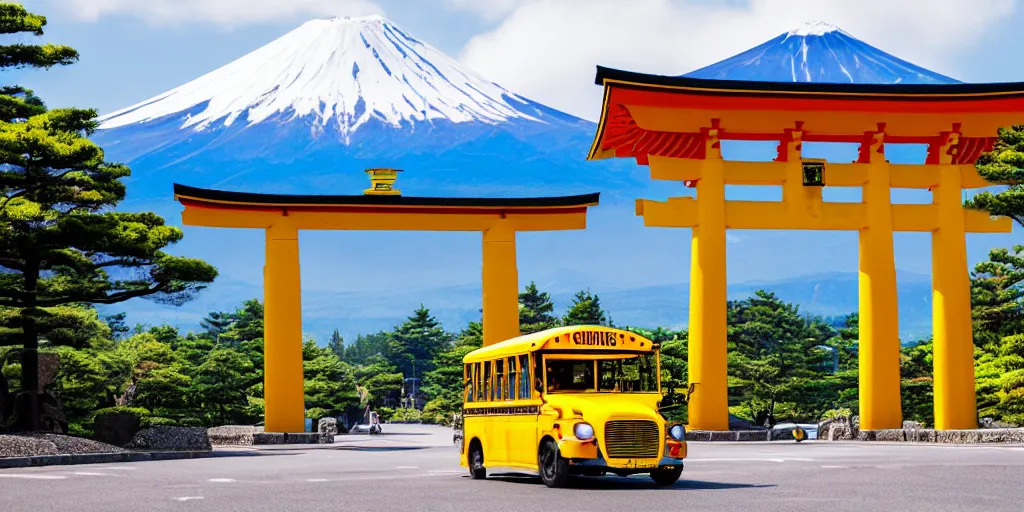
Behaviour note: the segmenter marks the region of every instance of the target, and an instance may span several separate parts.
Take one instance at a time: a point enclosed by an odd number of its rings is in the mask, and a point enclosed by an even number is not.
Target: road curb
[[[71,454],[0,458],[0,469],[62,465],[99,464],[108,463],[171,460],[201,458],[213,456],[213,451],[155,451],[153,452],[97,453],[87,454]]]

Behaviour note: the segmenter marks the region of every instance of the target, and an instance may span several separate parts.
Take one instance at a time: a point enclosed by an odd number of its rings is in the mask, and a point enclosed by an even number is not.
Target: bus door
[[[508,398],[513,405],[507,429],[507,452],[509,456],[509,461],[521,465],[533,465],[537,463],[538,407],[534,397],[536,393],[533,389],[534,378],[529,354],[508,357],[506,365],[508,369]]]

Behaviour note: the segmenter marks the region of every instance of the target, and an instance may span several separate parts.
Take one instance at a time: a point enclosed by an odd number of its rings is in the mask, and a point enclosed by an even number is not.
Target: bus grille
[[[660,439],[658,425],[654,421],[644,420],[622,420],[618,421],[610,421],[605,424],[605,442],[608,458],[657,458],[663,441]]]

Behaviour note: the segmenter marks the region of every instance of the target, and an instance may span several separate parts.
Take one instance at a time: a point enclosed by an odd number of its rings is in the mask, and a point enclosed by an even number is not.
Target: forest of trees
[[[182,333],[170,326],[125,326],[124,315],[100,317],[93,308],[79,305],[73,313],[84,328],[50,350],[60,354],[60,370],[51,388],[62,401],[73,433],[88,435],[95,412],[121,404],[145,409],[150,423],[190,425],[252,424],[262,420],[263,310],[259,300],[248,300],[233,311],[209,313],[197,332]],[[447,422],[461,406],[462,357],[482,344],[482,324],[474,321],[455,332],[447,330],[422,306],[393,329],[345,340],[336,332],[327,340],[306,339],[303,348],[307,416],[313,418],[343,415],[355,420],[368,404],[393,421]],[[770,293],[760,291],[748,298],[728,303],[729,373],[731,413],[760,425],[772,414],[779,421],[817,421],[833,410],[857,411],[857,316],[851,314],[843,324],[807,315]],[[989,260],[978,265],[972,275],[975,321],[977,388],[980,414],[1011,424],[1024,424],[1024,291],[1024,247],[993,250]],[[520,295],[520,320],[524,334],[559,325],[611,324],[598,296],[588,291],[579,291],[560,317],[550,297],[531,282]],[[905,419],[932,424],[931,342],[926,340],[904,346],[901,360]],[[685,330],[622,326],[662,343],[663,386],[671,415],[684,420],[687,379],[687,338]],[[410,394],[403,381],[415,372],[427,401],[423,410],[385,406],[385,400]],[[15,360],[3,367],[3,375],[16,386],[21,372]]]

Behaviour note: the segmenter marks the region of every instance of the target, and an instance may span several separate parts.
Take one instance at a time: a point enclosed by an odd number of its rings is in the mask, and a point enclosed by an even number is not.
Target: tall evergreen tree
[[[995,249],[990,252],[989,260],[978,264],[972,274],[972,291],[975,343],[981,350],[976,362],[976,381],[979,414],[1015,424],[1024,424],[1024,288],[1024,246],[1014,246],[1012,252],[1005,249]]]
[[[535,283],[531,281],[524,291],[519,294],[519,313],[520,331],[525,334],[541,331],[556,326],[559,319],[553,314],[554,305],[549,294],[538,290]]]
[[[449,347],[451,343],[452,337],[430,313],[429,309],[422,305],[408,319],[396,328],[391,340],[387,357],[399,370],[406,378],[419,378],[434,368],[434,357]]]
[[[599,297],[588,290],[577,292],[573,299],[573,303],[562,320],[562,325],[604,325],[606,326],[611,324],[605,312],[601,307]]]
[[[327,348],[340,359],[343,358],[345,351],[344,341],[338,329],[335,329],[332,334],[328,342]]]
[[[1000,130],[998,139],[993,151],[982,155],[975,164],[982,177],[991,182],[1007,186],[1004,190],[995,193],[987,191],[979,193],[966,202],[967,206],[986,210],[994,215],[1005,216],[1024,226],[1024,125],[1018,125]]]
[[[162,251],[182,238],[181,230],[166,225],[162,218],[152,213],[130,213],[110,211],[126,194],[121,179],[131,174],[126,166],[105,162],[102,150],[87,138],[97,127],[95,110],[63,109],[48,111],[24,90],[4,89],[6,116],[0,120],[0,306],[16,309],[21,317],[23,392],[35,394],[38,387],[38,344],[40,327],[52,313],[46,309],[73,304],[112,304],[142,296],[177,304],[185,302],[217,276],[215,268],[199,260],[173,256]],[[0,65],[4,68],[23,66],[45,67],[73,62],[78,54],[68,48],[50,45],[36,46],[16,44],[0,47]],[[0,31],[41,33],[46,18],[30,14],[18,5],[0,4]],[[38,424],[36,404],[23,416],[32,422],[23,426],[33,428]]]
[[[50,44],[37,45],[14,44],[0,46],[0,69],[12,69],[28,67],[39,68],[48,68],[58,65],[68,65],[78,60],[78,52],[70,47]],[[19,119],[23,119],[46,112],[44,104],[32,91],[19,86],[2,86],[0,90],[0,120],[9,122]],[[45,17],[31,13],[19,4],[5,2],[0,4],[0,34],[5,35],[30,34],[37,36],[43,35],[43,29],[47,22]]]

